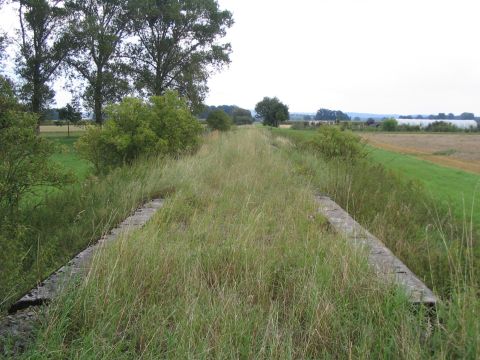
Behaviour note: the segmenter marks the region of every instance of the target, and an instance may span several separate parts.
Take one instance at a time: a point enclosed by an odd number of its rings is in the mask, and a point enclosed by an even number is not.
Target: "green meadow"
[[[459,219],[464,219],[467,223],[472,222],[479,227],[480,223],[480,176],[476,174],[438,165],[415,157],[410,155],[406,155],[371,147],[370,150],[370,158],[382,164],[387,168],[395,172],[399,173],[406,178],[421,182],[424,186],[425,190],[444,205],[450,208]]]
[[[480,176],[475,174],[452,168],[439,165],[417,158],[414,156],[398,153],[376,148],[369,146],[369,160],[383,165],[387,168],[406,180],[415,181],[422,185],[425,191],[438,201],[441,206],[449,208],[460,221],[464,221],[467,225],[472,223],[480,227]],[[303,141],[311,139],[315,136],[315,131],[310,130],[273,129],[274,133],[283,134],[296,141]]]

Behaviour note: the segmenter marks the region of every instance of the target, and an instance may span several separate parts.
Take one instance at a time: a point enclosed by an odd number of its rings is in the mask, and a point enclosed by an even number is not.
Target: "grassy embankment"
[[[432,197],[441,202],[442,206],[451,210],[459,220],[474,224],[480,228],[480,176],[476,174],[431,163],[431,162],[419,159],[414,156],[376,148],[369,146],[369,159],[379,163],[408,180],[417,181],[423,185],[426,192]],[[282,133],[297,141],[302,141],[310,139],[315,135],[315,131],[309,130],[287,130],[281,129]],[[370,180],[375,181],[374,177]]]
[[[60,191],[49,188],[37,189],[34,195],[28,197],[22,207],[18,220],[22,227],[15,239],[9,239],[8,247],[3,249],[0,255],[0,311],[4,312],[12,302],[65,263],[92,241],[96,240],[106,231],[113,227],[146,200],[169,192],[169,189],[161,188],[156,180],[161,175],[161,166],[156,166],[150,169],[144,164],[114,171],[106,177],[89,177],[91,168],[89,163],[79,158],[72,146],[78,137],[78,132],[68,137],[63,133],[41,133],[64,147],[51,158],[76,175],[77,181]]]
[[[477,275],[480,268],[479,224],[471,221],[469,213],[466,219],[452,208],[462,203],[462,199],[449,199],[450,201],[458,200],[448,207],[443,200],[443,193],[434,193],[418,178],[411,180],[400,172],[387,170],[385,166],[376,161],[372,161],[372,153],[367,159],[356,164],[346,164],[341,161],[325,161],[320,154],[312,153],[305,141],[314,137],[316,132],[308,131],[282,130],[273,129],[275,134],[285,136],[293,140],[298,145],[287,155],[296,163],[297,171],[308,177],[318,190],[329,195],[350,212],[361,223],[377,236],[418,275],[439,294],[443,301],[438,313],[442,323],[448,323],[444,316],[457,316],[464,319],[467,331],[461,334],[467,336],[470,340],[463,343],[471,350],[479,351],[479,335],[480,323],[475,315],[480,309],[480,301],[477,296],[480,291],[480,282]],[[454,174],[455,170],[445,168],[444,171]],[[456,188],[457,183],[453,181],[449,185]],[[437,184],[441,184],[441,179],[437,179]],[[431,164],[425,163],[421,166],[427,166]]]
[[[441,304],[438,310],[441,318],[433,322],[433,328],[425,332],[424,315],[412,312],[401,293],[380,283],[367,266],[364,253],[353,249],[340,238],[333,235],[317,212],[313,197],[317,186],[309,176],[300,172],[291,145],[282,138],[271,139],[263,130],[250,129],[210,138],[197,155],[166,163],[157,170],[150,164],[144,165],[159,176],[149,177],[158,187],[174,189],[165,206],[147,226],[99,252],[87,276],[49,308],[34,345],[24,358],[306,358],[428,358],[475,357],[478,346],[478,323],[466,309],[464,297],[451,306]]]
[[[404,262],[430,286],[443,295],[447,295],[463,283],[462,287],[468,287],[473,282],[477,287],[480,283],[475,274],[480,268],[479,224],[474,222],[478,214],[471,220],[472,213],[468,211],[466,217],[461,216],[463,208],[463,199],[451,199],[445,194],[453,193],[443,189],[445,178],[451,181],[448,185],[457,191],[469,190],[472,195],[475,188],[460,185],[466,183],[470,174],[464,173],[466,180],[455,170],[444,168],[412,158],[404,158],[407,163],[417,165],[404,170],[411,170],[410,177],[399,171],[389,171],[374,158],[375,152],[371,153],[367,159],[354,165],[334,161],[328,162],[305,148],[305,140],[312,139],[315,135],[314,131],[279,130],[275,128],[274,133],[289,137],[299,145],[289,156],[297,163],[298,171],[310,177],[318,190],[331,196],[360,222],[387,244]],[[419,171],[423,168],[440,170],[439,178],[430,176],[429,172]],[[433,182],[435,186],[425,187],[425,179]],[[395,162],[389,160],[388,165],[394,168]],[[450,174],[454,179],[448,178]]]
[[[313,198],[314,189],[300,176],[295,174],[293,164],[270,144],[270,138],[262,130],[252,129],[210,138],[197,155],[166,163],[154,181],[161,187],[175,189],[163,208],[145,228],[101,251],[97,256],[86,278],[50,308],[35,345],[25,357],[95,358],[308,358],[373,356],[379,358],[416,356],[421,353],[421,321],[411,313],[403,295],[379,283],[368,268],[363,253],[354,251],[342,240],[330,233],[324,219],[318,215]]]

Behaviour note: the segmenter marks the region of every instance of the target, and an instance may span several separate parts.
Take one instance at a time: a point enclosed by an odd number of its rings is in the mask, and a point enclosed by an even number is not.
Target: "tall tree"
[[[350,117],[346,114],[341,111],[335,111],[327,109],[322,108],[317,111],[315,118],[315,120],[322,120],[343,121],[349,121]]]
[[[65,11],[60,0],[16,0],[20,3],[18,12],[20,27],[19,35],[20,39],[19,52],[17,56],[17,72],[23,81],[20,91],[20,96],[28,105],[31,111],[40,114],[44,107],[53,99],[54,93],[50,86],[50,84],[69,51],[67,36],[65,32],[61,31],[65,23]]]
[[[68,58],[68,64],[76,70],[80,78],[84,79],[87,84],[84,93],[84,99],[93,110],[96,122],[101,124],[103,120],[103,108],[105,103],[119,100],[129,92],[129,85],[123,74],[123,67],[119,60],[118,54],[121,43],[128,34],[127,27],[129,21],[128,0],[67,0],[65,4],[71,18],[70,32],[75,40],[73,53]]]
[[[188,99],[191,106],[196,107],[201,104],[208,89],[206,83],[211,71],[220,69],[230,62],[231,47],[229,43],[221,43],[221,39],[226,35],[226,30],[233,25],[232,15],[228,10],[220,10],[217,0],[134,0],[133,5],[135,12],[133,28],[138,41],[129,47],[128,55],[135,80],[137,90],[144,95],[161,95],[170,89],[176,90],[182,96]]]
[[[278,127],[280,123],[284,121],[289,119],[289,113],[288,106],[279,101],[277,97],[271,98],[266,97],[260,102],[256,104],[255,111],[257,113],[256,118],[263,118],[263,124]]]
[[[4,33],[0,33],[0,71],[1,69],[2,63],[3,61],[6,57],[6,52],[5,52],[7,44],[7,35]],[[0,0],[0,11],[5,2],[4,0]]]

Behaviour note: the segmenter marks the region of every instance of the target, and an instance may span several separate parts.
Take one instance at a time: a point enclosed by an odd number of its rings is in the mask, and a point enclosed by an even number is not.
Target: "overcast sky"
[[[230,66],[212,77],[209,83],[210,93],[206,101],[210,105],[234,104],[251,109],[265,96],[277,96],[295,112],[314,112],[321,107],[353,112],[416,114],[446,112],[460,113],[466,111],[480,113],[480,0],[301,0],[291,1],[277,0],[219,0],[221,7],[233,11],[235,22],[227,37],[233,48]],[[12,29],[17,20],[5,8],[0,15],[0,23],[3,28]],[[61,106],[69,97],[61,92],[57,101]]]
[[[480,112],[480,1],[466,0],[304,0],[289,1],[277,0],[219,0],[221,6],[233,12],[236,23],[229,33],[228,39],[233,45],[232,64],[220,74],[213,77],[210,82],[211,92],[206,102],[214,104],[237,104],[251,109],[264,96],[276,96],[289,105],[291,110],[312,112],[321,107],[359,112],[401,113]]]

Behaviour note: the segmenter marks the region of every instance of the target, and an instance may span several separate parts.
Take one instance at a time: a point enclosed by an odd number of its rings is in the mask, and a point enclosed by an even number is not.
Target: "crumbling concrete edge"
[[[77,255],[70,261],[26,294],[10,307],[8,316],[0,320],[0,343],[7,338],[20,339],[20,344],[15,344],[15,348],[23,347],[23,343],[28,336],[38,318],[38,313],[41,306],[47,304],[56,298],[62,290],[75,275],[83,274],[86,270],[96,250],[117,239],[121,235],[144,226],[163,205],[163,199],[154,199],[140,207],[135,212],[107,234],[103,236],[94,244],[88,247]],[[2,350],[0,347],[0,355]]]
[[[369,250],[368,261],[378,275],[387,281],[394,282],[404,289],[409,298],[411,303],[427,305],[429,307],[434,307],[439,300],[432,291],[401,261],[377,238],[370,233],[359,224],[342,208],[328,197],[318,195],[314,197],[319,207],[319,212],[326,217],[329,222],[336,232],[343,236],[349,241],[356,246],[364,246]]]

